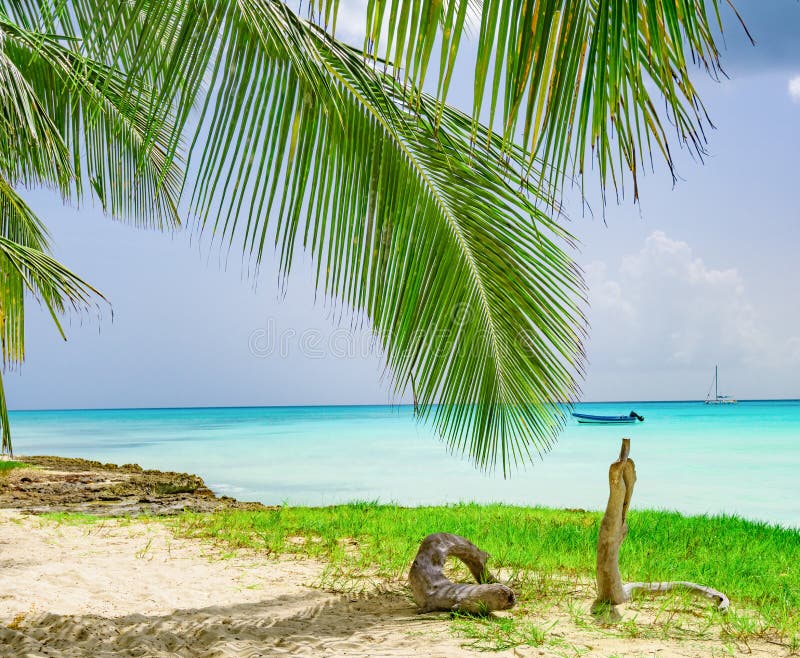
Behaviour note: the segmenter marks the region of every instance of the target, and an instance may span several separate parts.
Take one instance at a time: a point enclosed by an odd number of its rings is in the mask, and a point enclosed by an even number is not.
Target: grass
[[[502,651],[521,645],[538,647],[545,644],[547,636],[546,631],[530,621],[520,620],[510,616],[478,618],[470,616],[453,615],[453,631],[462,638],[468,640],[464,646],[481,651]]]
[[[78,526],[93,525],[103,522],[105,518],[98,516],[84,513],[68,512],[48,512],[40,515],[40,518],[48,520],[60,525]]]
[[[168,521],[178,535],[214,540],[228,549],[247,548],[274,555],[297,554],[323,559],[327,565],[322,585],[333,590],[402,581],[422,539],[431,532],[453,532],[467,537],[493,556],[491,565],[500,566],[517,591],[521,615],[563,605],[579,592],[586,596],[593,578],[600,513],[472,504],[441,507],[408,508],[370,503],[355,504],[323,508],[286,507],[262,511],[227,511],[210,514],[185,514]],[[635,603],[631,607],[649,605],[647,616],[655,621],[629,621],[608,631],[622,637],[655,637],[704,638],[713,627],[724,641],[743,644],[754,638],[778,639],[794,652],[800,648],[800,532],[732,516],[690,517],[668,512],[634,511],[629,515],[629,532],[619,559],[625,581],[690,580],[724,591],[732,601],[733,611],[723,616],[707,604],[678,593]],[[472,643],[485,649],[545,642],[546,632],[519,616],[511,621],[457,619],[453,629]],[[586,615],[583,610],[571,613],[576,621]]]
[[[24,462],[9,460],[7,461],[0,461],[0,474],[2,474],[16,468],[28,468],[32,466]]]

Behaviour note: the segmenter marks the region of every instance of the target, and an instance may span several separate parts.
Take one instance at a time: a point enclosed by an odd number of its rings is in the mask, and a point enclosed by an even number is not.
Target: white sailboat
[[[715,366],[715,373],[714,378],[708,392],[705,404],[736,404],[737,400],[728,395],[720,394],[718,390],[718,366]],[[715,394],[713,398],[710,396],[712,386],[713,387]]]

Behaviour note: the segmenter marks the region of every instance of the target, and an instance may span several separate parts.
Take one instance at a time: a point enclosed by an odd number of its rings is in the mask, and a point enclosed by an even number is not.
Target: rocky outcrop
[[[228,497],[217,497],[197,475],[144,469],[137,464],[116,465],[87,460],[49,456],[16,457],[30,466],[7,471],[0,476],[0,508],[16,508],[32,513],[57,512],[79,512],[102,516],[139,515],[165,515],[188,511],[204,512],[230,508],[261,509],[265,507],[259,503],[243,503]]]

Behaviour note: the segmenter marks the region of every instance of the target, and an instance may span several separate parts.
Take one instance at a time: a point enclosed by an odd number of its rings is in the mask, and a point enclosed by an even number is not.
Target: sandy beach
[[[89,525],[74,525],[2,509],[0,518],[0,653],[3,657],[144,656],[218,657],[261,656],[426,656],[455,657],[479,655],[446,614],[419,615],[399,584],[391,592],[353,595],[331,593],[317,587],[324,564],[308,559],[288,556],[274,557],[248,552],[229,554],[203,541],[177,538],[159,521],[105,519]],[[765,641],[740,647],[716,640],[620,638],[591,627],[579,627],[560,609],[554,609],[535,621],[549,630],[547,643],[539,647],[520,646],[495,654],[501,656],[646,656],[787,655],[787,649]],[[576,603],[588,609],[592,588],[577,594]],[[640,620],[648,612],[640,610],[635,613]]]
[[[63,525],[5,510],[0,513],[2,568],[0,575],[0,644],[2,656],[269,656],[275,655],[328,656],[471,656],[449,632],[447,620],[416,615],[412,604],[403,595],[343,596],[313,588],[324,566],[308,559],[272,559],[253,555],[229,557],[201,542],[177,539],[158,522],[108,520],[92,526]]]
[[[124,466],[57,457],[29,457],[36,466],[11,469],[0,477],[0,657],[109,657],[372,656],[474,657],[488,650],[499,656],[678,656],[694,658],[717,655],[790,656],[788,645],[760,636],[739,639],[709,625],[706,605],[692,600],[640,600],[622,607],[623,621],[612,627],[598,625],[589,612],[595,592],[594,583],[587,578],[565,577],[556,590],[521,597],[513,610],[495,613],[492,622],[452,618],[449,613],[418,614],[403,576],[391,580],[356,571],[343,580],[329,577],[324,560],[297,553],[236,547],[179,532],[181,509],[205,515],[218,511],[270,514],[282,510],[215,496],[197,475],[144,470],[132,463]],[[346,551],[359,551],[356,541],[339,540]],[[511,583],[512,575],[496,564],[498,577]],[[288,536],[289,546],[308,541],[301,536]],[[62,513],[42,517],[47,510]]]

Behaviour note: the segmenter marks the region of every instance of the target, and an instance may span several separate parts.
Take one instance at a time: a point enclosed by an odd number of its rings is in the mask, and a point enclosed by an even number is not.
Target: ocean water
[[[426,425],[418,423],[407,406],[300,407],[23,411],[10,413],[16,454],[54,454],[198,473],[215,492],[270,504],[321,505],[360,500],[416,505],[477,501],[592,509],[604,509],[607,495],[607,466],[617,457],[622,436],[632,438],[631,456],[636,462],[638,479],[632,505],[636,508],[667,509],[693,514],[735,514],[800,528],[800,401],[755,401],[716,407],[696,402],[579,404],[577,412],[626,415],[633,408],[647,419],[632,426],[587,426],[571,421],[550,453],[504,480],[501,474],[481,473],[462,457],[451,454]]]

